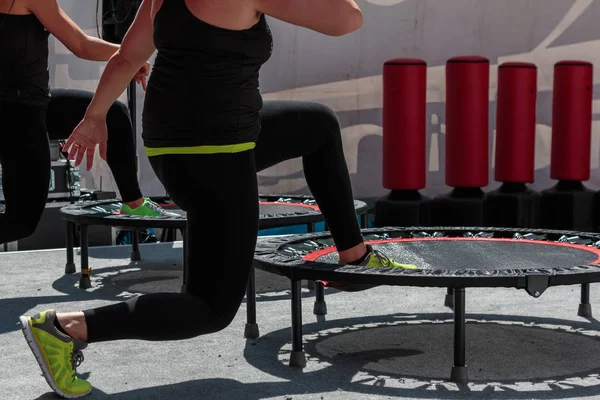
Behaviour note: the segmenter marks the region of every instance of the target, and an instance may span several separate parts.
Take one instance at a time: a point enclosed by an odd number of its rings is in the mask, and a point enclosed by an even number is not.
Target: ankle
[[[130,202],[125,202],[125,204],[129,206],[132,210],[133,209],[140,207],[144,202],[144,197],[142,197],[140,198]]]
[[[85,322],[85,318],[83,313],[70,313],[66,314],[57,314],[56,316],[57,328],[65,333],[69,336],[80,341],[87,342],[87,327]]]
[[[358,245],[346,250],[338,252],[341,261],[349,264],[359,262],[365,258],[369,254],[369,250],[366,244],[363,242]]]

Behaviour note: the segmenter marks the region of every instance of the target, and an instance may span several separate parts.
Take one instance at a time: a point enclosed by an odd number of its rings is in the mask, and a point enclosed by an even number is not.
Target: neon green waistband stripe
[[[253,149],[255,146],[255,142],[246,142],[248,143],[243,143],[227,145],[208,145],[200,146],[178,147],[166,147],[154,148],[144,147],[148,157],[169,154],[207,154],[230,153],[236,153]]]

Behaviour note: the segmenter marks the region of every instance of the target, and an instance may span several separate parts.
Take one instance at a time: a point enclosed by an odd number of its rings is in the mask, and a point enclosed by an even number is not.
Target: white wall
[[[493,180],[493,144],[497,65],[509,61],[528,61],[538,65],[538,107],[536,143],[536,189],[543,189],[553,184],[549,177],[553,64],[560,60],[575,59],[596,62],[600,57],[600,30],[596,29],[600,15],[600,0],[357,0],[364,13],[364,26],[359,31],[341,38],[328,37],[275,20],[268,19],[275,38],[274,53],[261,72],[261,86],[265,99],[302,99],[322,102],[336,110],[343,128],[344,145],[354,187],[356,197],[376,197],[388,191],[381,186],[381,144],[382,66],[386,60],[399,57],[417,57],[428,62],[428,132],[429,138],[427,188],[424,193],[432,195],[449,190],[444,184],[443,157],[444,149],[437,146],[439,135],[444,135],[444,66],[447,59],[454,56],[475,54],[488,57],[492,65],[489,96],[490,102],[490,189],[498,185]],[[94,90],[102,69],[103,64],[78,60],[55,40],[51,40],[51,86]],[[292,160],[260,173],[261,193],[307,193],[299,160]],[[594,190],[600,188],[600,92],[597,87],[600,70],[596,69],[591,164],[592,176],[587,185]],[[90,34],[96,33],[95,2],[60,0],[60,6]],[[145,194],[165,194],[140,147],[140,181]],[[102,162],[98,162],[91,174],[85,174],[84,187],[97,187],[99,176],[103,176],[104,190],[112,187],[110,172]],[[144,93],[138,90],[138,130],[141,125],[140,116]]]

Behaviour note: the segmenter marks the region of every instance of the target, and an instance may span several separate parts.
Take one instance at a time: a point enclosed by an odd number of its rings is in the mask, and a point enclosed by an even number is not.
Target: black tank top
[[[22,15],[0,14],[0,100],[14,102],[23,104],[47,106],[49,99],[48,44],[49,33],[34,14]]]
[[[248,29],[236,31],[213,26],[195,17],[189,10],[184,0],[165,0],[154,20],[154,42],[157,49],[157,54],[147,88],[143,113],[143,132],[144,146],[151,148],[241,144],[255,141],[260,130],[259,111],[262,107],[262,98],[259,91],[259,69],[270,57],[272,50],[272,39],[270,30],[264,15],[260,17],[259,23]]]

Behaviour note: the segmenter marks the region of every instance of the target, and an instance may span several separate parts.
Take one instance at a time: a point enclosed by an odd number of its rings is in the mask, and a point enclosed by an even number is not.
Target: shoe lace
[[[164,211],[162,207],[153,201],[149,199],[148,199],[146,203],[147,206],[154,211],[155,211],[161,214],[164,214]]]
[[[176,217],[177,218],[181,216],[179,214],[167,211],[160,205],[152,200],[148,199],[148,204],[150,208],[151,208],[162,216],[170,218]]]
[[[391,260],[385,254],[378,250],[374,249],[373,248],[372,253],[379,261],[380,261],[383,266],[388,267],[391,265]]]
[[[85,359],[83,354],[81,350],[75,348],[72,352],[71,355],[71,362],[73,370],[72,377],[73,378],[75,378],[76,370],[76,369],[84,360]]]

